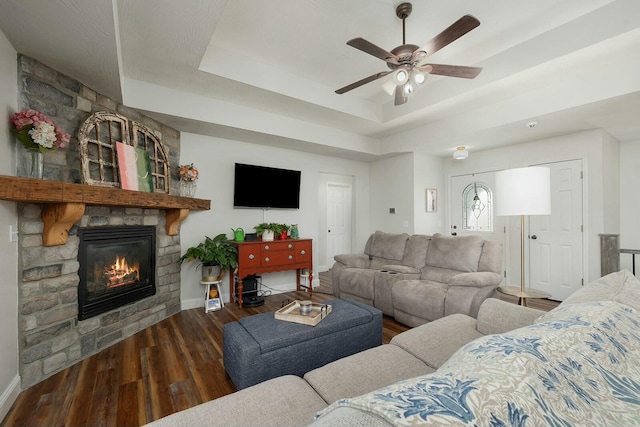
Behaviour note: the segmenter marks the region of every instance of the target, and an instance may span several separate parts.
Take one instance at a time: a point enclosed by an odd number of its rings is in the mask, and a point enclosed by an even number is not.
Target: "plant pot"
[[[288,232],[286,231],[282,231],[279,236],[279,239],[282,240],[286,240],[288,237]]]
[[[272,230],[264,230],[262,234],[262,240],[265,241],[273,241],[274,239],[274,231]]]
[[[221,272],[221,268],[219,264],[202,264],[202,282],[214,282],[220,280]]]

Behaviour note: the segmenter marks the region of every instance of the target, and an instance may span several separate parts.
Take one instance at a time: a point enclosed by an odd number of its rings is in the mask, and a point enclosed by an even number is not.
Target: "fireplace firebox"
[[[78,253],[80,282],[78,296],[78,319],[83,320],[142,299],[155,294],[155,264],[156,250],[155,237],[156,231],[154,226],[117,226],[115,227],[101,227],[81,228],[78,233],[80,240]]]

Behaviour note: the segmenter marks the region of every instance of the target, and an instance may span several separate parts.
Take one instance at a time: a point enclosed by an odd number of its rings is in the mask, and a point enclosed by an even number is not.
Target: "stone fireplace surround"
[[[79,222],[71,228],[67,242],[58,246],[44,246],[42,242],[43,224],[41,217],[44,204],[18,203],[19,236],[18,247],[19,307],[18,311],[19,359],[22,387],[26,388],[139,331],[180,311],[180,265],[176,262],[180,255],[180,235],[167,235],[165,210],[127,207],[87,206]],[[95,227],[109,225],[150,225],[156,228],[156,295],[82,321],[77,319],[78,301],[78,227]],[[180,141],[178,132],[98,93],[75,80],[25,56],[18,55],[19,109],[35,109],[49,116],[73,137],[68,148],[45,153],[45,180],[80,183],[80,164],[76,139],[79,127],[94,111],[113,111],[144,124],[158,135],[166,149],[172,166],[171,194],[179,194],[176,166],[179,162]]]

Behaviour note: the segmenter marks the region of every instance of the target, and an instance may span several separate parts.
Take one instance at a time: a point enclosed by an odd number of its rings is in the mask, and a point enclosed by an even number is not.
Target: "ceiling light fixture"
[[[536,120],[532,121],[531,121],[526,124],[526,127],[530,128],[534,128],[538,125],[538,121],[534,121]]]
[[[457,160],[462,160],[467,158],[469,154],[469,153],[464,146],[459,146],[453,154],[453,158]]]

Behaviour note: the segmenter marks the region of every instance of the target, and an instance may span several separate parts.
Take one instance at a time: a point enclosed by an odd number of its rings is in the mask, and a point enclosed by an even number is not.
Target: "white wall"
[[[370,210],[371,232],[379,230],[391,233],[412,233],[414,229],[414,153],[409,153],[372,162],[370,166]],[[390,213],[391,208],[395,208],[395,213]]]
[[[432,235],[436,233],[440,233],[445,234],[446,213],[448,210],[446,206],[445,187],[445,163],[443,158],[414,153],[414,226],[413,233]],[[437,208],[436,212],[426,212],[426,188],[433,188],[437,190]]]
[[[585,228],[584,250],[585,256],[585,284],[600,277],[600,261],[599,234],[618,233],[620,221],[619,214],[620,210],[617,186],[618,180],[618,142],[602,131],[593,130],[489,150],[470,154],[469,158],[462,162],[451,159],[447,161],[447,177],[461,174],[506,169],[567,160],[582,159],[585,179],[584,184],[584,195],[583,220]],[[447,227],[451,224],[447,217]]]
[[[620,247],[624,249],[640,249],[640,189],[639,191],[640,176],[640,141],[634,141],[632,142],[625,142],[620,144],[620,240]],[[631,271],[632,267],[632,259],[631,255],[621,255],[620,260],[621,268],[625,268]],[[637,256],[636,273],[640,273],[640,257]]]
[[[5,417],[20,390],[20,381],[18,373],[18,329],[17,325],[18,313],[17,296],[18,286],[17,273],[18,269],[17,242],[8,242],[8,231],[10,226],[17,227],[17,204],[13,202],[0,201],[0,271],[2,275],[0,283],[0,420]],[[15,146],[17,141],[10,131],[9,116],[17,111],[17,54],[4,35],[0,30],[0,175],[15,175],[16,170],[15,159],[16,154]]]
[[[198,244],[206,235],[211,237],[224,232],[230,239],[232,235],[230,228],[242,227],[246,233],[256,231],[252,228],[262,222],[274,222],[290,224],[298,224],[300,237],[313,239],[313,265],[318,267],[319,241],[320,208],[319,185],[322,174],[353,175],[354,193],[354,214],[356,218],[354,230],[354,247],[363,246],[370,233],[368,216],[369,202],[369,167],[368,163],[339,159],[297,151],[264,146],[187,133],[181,133],[181,164],[192,163],[200,170],[196,197],[211,200],[211,210],[191,213],[181,226],[181,242],[182,254],[189,247]],[[265,212],[259,209],[233,209],[234,166],[236,162],[291,169],[302,170],[299,210],[269,210]],[[203,290],[199,282],[200,272],[195,269],[193,264],[184,263],[181,272],[181,297],[183,309],[202,305]],[[264,284],[278,291],[287,291],[295,289],[295,274],[291,271],[261,275]],[[229,277],[225,277],[223,285],[224,300],[229,300]]]

